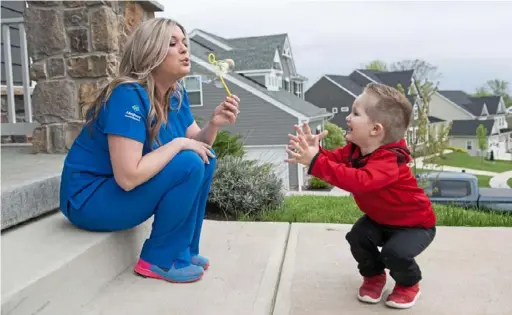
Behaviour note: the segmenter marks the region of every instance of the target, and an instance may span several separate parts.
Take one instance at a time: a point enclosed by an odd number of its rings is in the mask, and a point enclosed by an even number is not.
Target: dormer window
[[[289,47],[285,47],[283,50],[283,56],[291,58],[291,53]]]

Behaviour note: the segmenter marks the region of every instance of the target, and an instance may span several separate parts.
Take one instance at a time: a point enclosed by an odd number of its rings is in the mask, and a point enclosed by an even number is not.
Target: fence
[[[32,114],[32,108],[31,97],[32,91],[31,82],[29,74],[29,62],[27,46],[27,41],[24,22],[23,18],[6,18],[1,20],[2,36],[3,40],[5,73],[6,83],[6,87],[2,86],[2,96],[7,95],[7,114],[8,122],[1,124],[1,132],[2,136],[19,135],[31,135],[33,131],[39,124],[33,121]],[[14,85],[13,68],[13,62],[11,48],[11,32],[10,30],[13,26],[19,28],[19,37],[21,57],[21,72],[23,85],[20,87]],[[16,115],[15,93],[23,95],[24,107],[24,122],[17,122]]]

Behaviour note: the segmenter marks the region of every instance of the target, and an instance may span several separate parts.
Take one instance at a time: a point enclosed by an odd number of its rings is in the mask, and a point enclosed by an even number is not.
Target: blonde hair
[[[92,97],[80,104],[82,113],[86,119],[86,125],[90,125],[98,116],[101,109],[106,103],[112,92],[117,86],[122,84],[137,83],[141,85],[146,89],[149,98],[150,106],[147,122],[151,148],[154,141],[158,141],[157,135],[162,125],[167,123],[169,104],[171,95],[176,95],[179,100],[178,110],[181,106],[183,88],[180,82],[176,82],[169,92],[167,91],[164,98],[165,104],[160,104],[156,97],[156,86],[152,71],[156,68],[163,62],[167,55],[171,39],[171,30],[174,25],[178,26],[186,36],[185,28],[175,21],[167,18],[153,18],[141,23],[129,38],[126,44],[120,60],[118,76],[112,80],[102,88],[96,91],[95,96]]]
[[[406,96],[397,89],[383,84],[373,83],[369,83],[364,89],[363,93],[372,93],[377,99],[376,103],[365,108],[366,114],[375,122],[377,122],[383,125],[385,133],[384,142],[386,144],[396,142],[403,138],[410,124],[412,113],[412,106]]]

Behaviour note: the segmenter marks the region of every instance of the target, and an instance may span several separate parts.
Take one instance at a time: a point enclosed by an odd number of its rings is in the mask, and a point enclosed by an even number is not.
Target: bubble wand
[[[229,97],[233,96],[232,95],[223,78],[222,74],[231,71],[234,67],[234,62],[232,59],[228,59],[217,61],[216,58],[215,54],[211,53],[210,53],[208,57],[209,62],[217,68],[217,74],[226,91]]]

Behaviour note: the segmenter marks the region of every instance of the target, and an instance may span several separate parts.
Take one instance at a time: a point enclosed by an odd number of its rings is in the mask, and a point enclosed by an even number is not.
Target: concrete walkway
[[[498,188],[511,188],[507,183],[510,178],[512,178],[512,171],[508,171],[506,172],[500,173],[491,178],[489,183],[491,187]]]
[[[317,315],[338,314],[396,314],[396,310],[389,309],[382,303],[375,305],[364,305],[356,299],[356,293],[361,281],[344,236],[351,226],[327,224],[293,224],[289,232],[286,224],[209,222],[205,226],[203,253],[211,258],[212,266],[201,281],[193,284],[179,285],[137,277],[130,269],[120,275],[81,308],[80,315],[118,314],[130,315],[191,314]],[[512,229],[502,228],[458,228],[440,227],[435,242],[418,259],[423,271],[422,294],[415,307],[406,313],[421,315],[433,314],[498,315],[512,314],[510,299],[512,292],[512,252],[503,250],[502,241],[512,238]],[[392,290],[393,282],[391,278],[388,283],[388,290]]]

